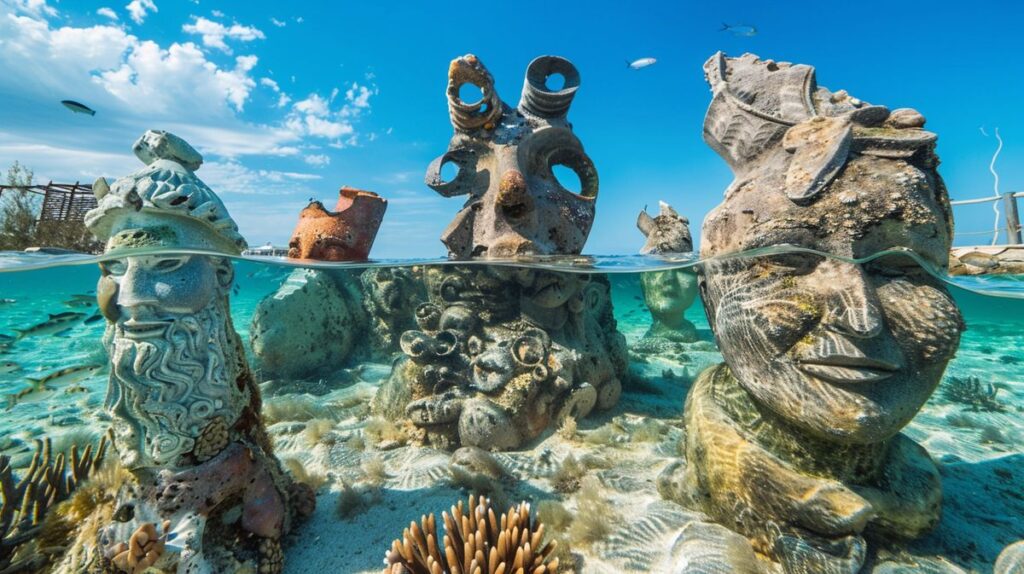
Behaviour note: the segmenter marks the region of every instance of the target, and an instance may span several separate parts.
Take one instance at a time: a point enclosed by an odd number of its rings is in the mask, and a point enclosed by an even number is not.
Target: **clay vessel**
[[[339,192],[339,199],[333,211],[328,211],[320,201],[312,201],[300,214],[299,221],[289,243],[288,257],[294,259],[309,259],[327,261],[358,261],[367,259],[387,207],[387,200],[372,192],[342,186]]]

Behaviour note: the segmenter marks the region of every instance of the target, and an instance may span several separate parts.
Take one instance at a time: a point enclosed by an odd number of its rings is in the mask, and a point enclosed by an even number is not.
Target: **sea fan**
[[[544,525],[531,518],[530,505],[524,502],[502,514],[499,521],[491,507],[491,499],[470,495],[467,507],[461,501],[448,512],[443,513],[445,532],[443,546],[439,546],[434,515],[423,516],[420,525],[413,521],[403,532],[403,538],[394,540],[390,551],[386,553],[384,574],[545,574],[558,572],[558,558],[550,559],[556,545],[553,541],[541,547],[544,536]]]

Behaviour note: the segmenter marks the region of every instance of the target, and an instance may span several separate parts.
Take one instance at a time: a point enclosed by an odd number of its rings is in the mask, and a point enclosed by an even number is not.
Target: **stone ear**
[[[655,225],[654,219],[644,210],[642,210],[639,215],[637,221],[637,226],[646,238],[654,229]]]
[[[666,216],[670,216],[679,218],[679,215],[673,207],[664,201],[660,201],[659,204],[660,210],[659,215]]]
[[[108,194],[110,190],[109,186],[105,178],[101,177],[94,182],[92,188],[93,194],[97,200],[101,200],[104,196]]]
[[[783,145],[793,156],[786,174],[785,193],[792,200],[799,203],[813,199],[834,179],[846,162],[852,143],[852,125],[848,117],[831,117],[817,116],[791,127],[783,137]]]

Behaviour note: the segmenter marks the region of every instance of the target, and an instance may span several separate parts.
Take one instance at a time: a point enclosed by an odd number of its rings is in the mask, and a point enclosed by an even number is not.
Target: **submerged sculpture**
[[[644,301],[652,315],[652,326],[632,350],[643,353],[667,351],[666,346],[697,341],[696,327],[683,314],[694,303],[698,292],[696,275],[690,267],[666,271],[641,273],[640,278]],[[671,206],[660,201],[659,214],[653,218],[644,210],[638,215],[637,226],[646,239],[645,245],[640,249],[640,254],[665,255],[691,253],[693,248],[688,219],[680,216]]]
[[[446,153],[431,163],[426,174],[426,184],[445,197],[468,195],[467,203],[441,236],[452,257],[460,259],[485,256],[497,258],[528,254],[577,254],[581,252],[593,223],[598,185],[596,169],[573,132],[566,116],[580,83],[580,74],[568,60],[553,56],[542,56],[529,63],[520,104],[515,109],[502,102],[495,89],[493,77],[476,56],[467,55],[451,61],[447,92],[451,121],[455,131]],[[575,171],[581,183],[579,194],[568,190],[560,184],[553,171],[559,164]],[[460,90],[464,84],[476,85],[482,92],[482,98],[476,103],[462,102]],[[442,167],[449,162],[458,167],[458,174],[448,182],[442,176]],[[556,74],[564,77],[564,86],[557,90],[546,85]]]
[[[835,257],[794,250],[756,257],[706,260],[702,282],[705,307],[726,363],[703,372],[690,391],[685,408],[688,495],[717,520],[749,537],[757,549],[781,562],[786,572],[857,572],[865,560],[869,533],[886,538],[915,538],[934,526],[940,517],[941,485],[938,471],[924,449],[899,432],[925,403],[957,348],[963,325],[957,306],[942,284],[910,257],[896,253],[860,263],[850,261],[888,250],[912,250],[936,269],[947,265],[952,227],[948,194],[936,170],[935,135],[922,129],[924,118],[913,109],[891,111],[815,85],[813,68],[758,59],[754,54],[730,59],[719,52],[704,65],[714,95],[704,126],[706,141],[730,164],[736,176],[723,201],[705,220],[701,257],[707,259],[757,248],[788,245],[828,253]]]
[[[307,509],[313,491],[288,479],[273,455],[260,415],[261,398],[229,315],[228,298],[234,267],[228,258],[181,254],[128,255],[104,261],[97,291],[100,309],[108,322],[104,338],[112,366],[105,407],[113,422],[113,444],[123,466],[132,476],[116,493],[113,508],[98,507],[95,520],[111,516],[110,522],[81,530],[76,561],[84,551],[90,568],[111,568],[115,571],[140,572],[149,566],[192,574],[237,571],[244,568],[272,573],[282,570],[280,541],[292,521],[291,507]],[[86,215],[86,225],[105,243],[108,256],[133,248],[198,249],[238,255],[246,244],[221,201],[194,173],[203,158],[183,140],[166,132],[148,131],[135,143],[134,152],[147,166],[109,186],[101,179],[94,188],[100,205]],[[81,571],[65,564],[67,571]]]
[[[623,336],[617,332],[606,278],[525,268],[485,266],[428,267],[423,273],[428,299],[414,310],[418,328],[402,332],[399,343],[405,355],[374,399],[373,410],[391,419],[405,420],[418,440],[442,448],[473,446],[495,450],[517,448],[568,417],[581,418],[595,408],[608,409],[618,401],[628,361]],[[592,222],[597,188],[596,172],[564,118],[580,81],[577,70],[566,60],[546,55],[531,62],[522,99],[516,111],[503,104],[494,91],[493,80],[480,61],[471,55],[453,60],[449,70],[448,96],[451,119],[456,131],[446,154],[429,165],[426,182],[444,196],[471,194],[466,206],[441,237],[453,257],[507,257],[524,254],[576,254],[582,249]],[[573,194],[560,187],[550,169],[560,163],[574,168],[583,182],[583,195]],[[460,87],[469,81],[483,90],[482,101],[466,105],[458,96]],[[440,166],[449,160],[458,164],[461,170],[452,182],[440,181]],[[565,88],[549,91],[544,84],[556,72],[565,76]]]
[[[361,261],[367,258],[383,218],[388,202],[375,193],[343,186],[339,192],[339,198],[333,212],[326,209],[320,201],[313,201],[300,213],[300,217],[289,244],[288,258],[307,259],[329,261]]]

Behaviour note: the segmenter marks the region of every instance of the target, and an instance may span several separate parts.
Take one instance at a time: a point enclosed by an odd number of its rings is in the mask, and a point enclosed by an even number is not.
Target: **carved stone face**
[[[441,236],[452,257],[509,257],[522,254],[579,254],[582,250],[593,222],[598,185],[597,172],[565,117],[579,84],[579,73],[566,59],[548,56],[536,59],[529,66],[519,108],[510,108],[496,95],[492,76],[475,56],[467,55],[453,61],[450,68],[448,89],[449,109],[455,131],[447,152],[430,164],[425,179],[429,186],[445,197],[468,195],[467,203]],[[554,175],[553,167],[563,165],[575,172],[581,184],[578,193],[565,188]],[[474,84],[482,90],[483,96],[479,102],[467,104],[460,99],[459,90],[465,84]],[[441,174],[442,165],[453,163],[460,169],[453,179],[445,181]],[[561,74],[566,82],[561,90],[548,89],[546,82],[555,74]]]
[[[854,443],[874,442],[892,436],[910,420],[932,394],[958,345],[963,322],[954,301],[943,285],[907,255],[891,255],[859,265],[810,254],[788,253],[708,263],[705,268],[705,303],[722,352],[740,383],[758,400],[794,424],[825,438]],[[780,245],[793,245],[850,258],[862,258],[884,250],[912,249],[937,268],[945,265],[948,257],[948,229],[943,209],[934,197],[937,176],[907,163],[865,156],[850,160],[845,172],[817,202],[802,208],[771,188],[777,182],[753,180],[707,219],[705,240],[711,245],[733,243],[734,251]],[[868,184],[870,174],[887,174],[880,182]]]
[[[729,60],[718,54],[704,66],[715,95],[705,122],[705,140],[731,164],[737,177],[722,204],[704,220],[702,254],[704,258],[775,246],[796,246],[855,260],[889,250],[912,250],[935,268],[946,267],[952,231],[947,192],[936,170],[935,135],[922,129],[924,117],[912,110],[890,111],[814,85],[813,68],[758,60],[753,54]],[[759,402],[794,425],[827,440],[846,443],[873,443],[894,435],[918,412],[936,387],[948,362],[957,348],[963,325],[957,306],[943,285],[907,255],[890,255],[861,264],[805,253],[782,254],[709,261],[704,267],[704,303],[725,360],[743,387]]]
[[[105,340],[112,363],[111,391],[107,399],[107,408],[115,412],[115,439],[123,463],[131,468],[172,464],[195,447],[195,440],[211,421],[219,417],[230,424],[237,419],[248,400],[247,390],[235,384],[238,359],[227,312],[227,292],[232,276],[230,261],[202,256],[132,256],[104,262],[98,293],[101,310],[110,322]]]

